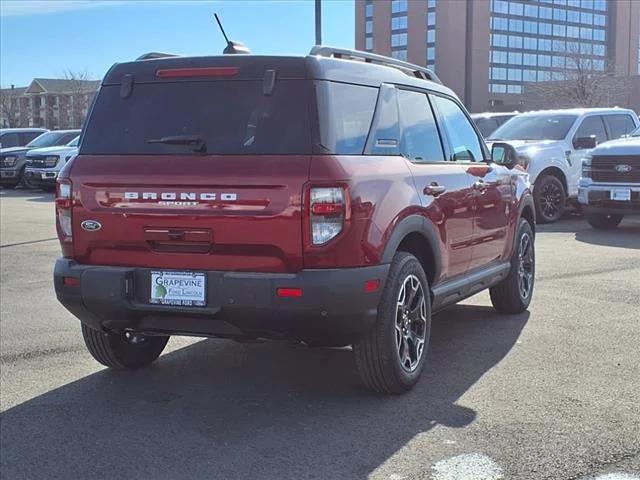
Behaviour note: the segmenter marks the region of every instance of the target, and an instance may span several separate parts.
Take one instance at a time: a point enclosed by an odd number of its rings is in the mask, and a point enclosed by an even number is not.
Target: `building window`
[[[435,35],[436,31],[433,29],[431,29],[427,31],[427,43],[435,43]]]
[[[436,17],[436,13],[434,12],[429,12],[427,15],[427,25],[429,26],[433,26],[435,25]]]
[[[427,4],[427,8],[435,8],[436,6],[436,0],[428,0]]]
[[[523,38],[519,36],[509,36],[509,39],[508,44],[509,48],[522,49],[523,43]]]
[[[555,24],[553,26],[553,34],[554,36],[565,37],[566,35],[566,29],[565,25]]]
[[[524,15],[528,17],[532,17],[537,18],[538,16],[538,7],[534,5],[525,5],[524,8]]]
[[[373,10],[374,6],[373,3],[367,3],[365,6],[365,18],[372,18],[373,16]]]
[[[522,70],[518,69],[509,69],[508,72],[508,80],[513,81],[521,81],[522,79]]]
[[[408,24],[407,21],[407,16],[400,16],[396,17],[392,17],[392,30],[403,30],[407,29]]]
[[[522,92],[522,86],[520,85],[508,85],[507,89],[507,93],[512,94],[521,94]]]
[[[407,44],[407,34],[405,33],[401,33],[397,34],[392,34],[391,39],[391,46],[394,47],[399,47],[406,46]]]
[[[508,52],[508,63],[511,65],[522,65],[522,53],[510,52]]]
[[[506,35],[494,34],[492,36],[492,46],[503,47],[507,47],[507,40],[508,36]]]
[[[523,48],[529,50],[538,50],[538,45],[537,47],[538,42],[536,38],[525,37],[524,39]]]
[[[498,13],[508,14],[509,12],[509,5],[507,1],[501,0],[493,0],[492,3],[491,8],[493,12]]]
[[[526,33],[537,34],[538,32],[538,26],[537,22],[528,21],[524,21],[524,32]]]
[[[501,63],[506,64],[507,62],[507,52],[505,51],[494,51],[496,50],[492,51],[491,59],[493,63]]]
[[[373,38],[371,37],[366,37],[365,40],[365,49],[368,50],[373,50],[374,45],[373,44]]]
[[[491,79],[494,80],[506,80],[507,76],[507,69],[505,68],[495,68],[495,67],[491,69]]]
[[[392,13],[396,13],[407,12],[407,0],[392,0],[392,4],[391,5],[392,9]]]
[[[506,85],[502,84],[491,84],[490,86],[491,92],[496,93],[506,93]]]
[[[562,9],[555,8],[554,10],[553,8],[553,19],[558,21],[562,21],[562,22],[566,21],[567,15],[567,14],[566,10]]]
[[[551,51],[552,47],[552,41],[548,39],[540,39],[538,42],[538,49],[544,51]]]
[[[593,29],[593,40],[605,42],[605,30],[601,29]],[[581,29],[581,33],[582,35],[582,30],[590,30],[591,32],[591,29]]]
[[[401,50],[395,50],[391,52],[393,58],[404,61],[407,61],[407,52],[406,48]]]
[[[365,33],[368,34],[372,34],[373,32],[373,22],[370,20],[369,20],[365,22]]]
[[[524,6],[523,4],[511,1],[509,4],[509,14],[517,16],[522,16],[524,11]]]
[[[431,61],[435,61],[435,47],[428,47],[427,50],[427,62]]]

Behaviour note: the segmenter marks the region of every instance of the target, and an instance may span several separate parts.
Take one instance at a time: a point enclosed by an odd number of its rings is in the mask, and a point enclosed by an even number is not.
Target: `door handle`
[[[483,181],[481,180],[477,180],[473,185],[473,189],[477,191],[483,192],[487,190],[489,187],[489,185]]]
[[[423,191],[424,194],[427,195],[431,196],[436,197],[445,192],[446,191],[446,187],[438,184],[437,182],[432,182],[431,184],[426,186]]]

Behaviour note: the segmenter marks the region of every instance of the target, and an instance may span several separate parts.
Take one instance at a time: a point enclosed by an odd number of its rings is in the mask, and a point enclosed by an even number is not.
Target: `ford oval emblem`
[[[632,169],[631,165],[624,164],[620,164],[615,166],[615,171],[619,173],[627,173],[631,171]]]
[[[102,227],[101,223],[97,221],[93,220],[86,220],[81,223],[81,227],[85,230],[90,232],[100,230]]]

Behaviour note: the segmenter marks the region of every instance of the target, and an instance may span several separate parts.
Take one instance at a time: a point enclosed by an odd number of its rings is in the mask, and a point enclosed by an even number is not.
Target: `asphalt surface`
[[[312,349],[287,343],[239,344],[227,341],[172,338],[161,359],[151,368],[133,372],[112,372],[97,364],[85,350],[78,322],[57,303],[52,287],[52,265],[59,252],[54,230],[52,196],[40,192],[0,191],[0,260],[1,264],[0,315],[0,477],[8,479],[106,479],[115,478],[162,479],[419,479],[423,480],[582,479],[630,480],[640,477],[640,219],[626,220],[613,232],[593,231],[581,218],[571,217],[551,226],[540,227],[537,239],[537,285],[529,313],[502,317],[493,311],[485,292],[435,317],[427,366],[419,386],[402,397],[372,395],[360,387],[350,349]]]

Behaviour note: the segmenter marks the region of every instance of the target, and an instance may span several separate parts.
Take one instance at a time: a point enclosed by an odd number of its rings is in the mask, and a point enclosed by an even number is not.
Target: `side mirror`
[[[518,163],[518,155],[514,147],[507,143],[497,142],[492,144],[491,157],[492,162],[506,167],[510,169],[514,168]]]
[[[597,144],[597,140],[595,136],[591,136],[587,137],[581,137],[574,139],[573,145],[576,150],[591,149],[595,148]]]

